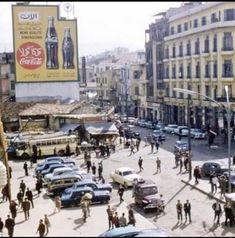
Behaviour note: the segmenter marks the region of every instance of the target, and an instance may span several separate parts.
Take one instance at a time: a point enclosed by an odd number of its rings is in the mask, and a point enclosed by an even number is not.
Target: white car
[[[113,172],[110,175],[110,176],[114,183],[115,182],[121,184],[126,188],[131,187],[133,186],[133,182],[136,178],[139,181],[143,180],[143,177],[137,174],[136,173],[134,169],[127,167],[122,167],[118,168]]]

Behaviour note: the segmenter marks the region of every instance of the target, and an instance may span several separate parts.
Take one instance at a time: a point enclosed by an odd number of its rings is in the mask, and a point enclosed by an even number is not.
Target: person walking
[[[33,198],[33,194],[31,190],[30,191],[28,187],[27,186],[26,196],[28,200],[28,202],[29,200],[33,209],[34,207]]]
[[[187,201],[186,199],[186,203],[184,205],[185,219],[185,224],[187,221],[187,215],[189,219],[190,224],[191,222],[191,204],[188,199]]]
[[[22,181],[21,179],[20,188],[22,190],[23,196],[24,198],[25,193],[26,185],[23,179]]]
[[[125,213],[122,213],[122,215],[119,219],[119,223],[120,227],[125,227],[127,224],[127,220],[125,216]]]
[[[220,186],[220,191],[221,197],[225,195],[226,191],[226,187],[227,181],[225,176],[223,174],[220,178],[219,182]]]
[[[3,234],[2,236],[2,232],[4,225],[4,224],[0,216],[0,235],[2,238]]]
[[[194,169],[195,185],[196,184],[200,183],[199,182],[198,179],[201,178],[201,175],[199,166],[196,166]]]
[[[156,152],[158,152],[160,144],[159,146],[159,143],[158,138],[155,143]]]
[[[22,190],[20,189],[18,193],[17,194],[18,205],[20,208],[23,200],[23,196],[24,198]]]
[[[156,160],[157,168],[157,169],[156,173],[158,173],[159,170],[161,173],[161,161],[158,156]]]
[[[102,177],[103,167],[101,161],[98,166],[98,175],[100,180],[101,180],[103,176]]]
[[[128,211],[128,218],[129,222],[128,220],[128,225],[132,225],[135,226],[136,222],[136,220],[134,216],[134,213],[132,208],[131,207]]]
[[[181,155],[179,158],[179,164],[180,172],[179,170],[180,174],[182,172],[183,164],[183,160]]]
[[[26,161],[23,166],[23,167],[25,171],[25,176],[26,176],[30,175],[28,173],[28,166]]]
[[[83,222],[85,223],[88,216],[88,204],[87,200],[83,199],[81,199],[80,205],[82,209],[83,217]]]
[[[92,172],[92,173],[95,177],[96,173],[96,166],[94,161],[91,168]]]
[[[58,210],[59,213],[61,209],[61,201],[59,196],[56,196],[54,199],[55,206],[54,211],[55,214]]]
[[[151,148],[151,153],[153,153],[154,147],[154,140],[152,138],[150,142]]]
[[[42,184],[42,180],[39,178],[38,178],[35,185],[36,189],[38,193],[38,197],[41,192]]]
[[[123,198],[124,191],[124,187],[120,184],[118,191],[118,194],[120,198],[120,203],[125,200]]]
[[[220,203],[217,201],[214,203],[213,203],[212,207],[214,211],[214,223],[217,217],[217,223],[219,226],[220,222],[220,216],[222,211]]]
[[[15,220],[15,218],[17,215],[17,206],[18,204],[13,200],[10,202],[9,209],[11,213],[12,218]]]
[[[30,214],[29,213],[30,207],[30,203],[26,197],[25,199],[22,203],[22,208],[25,216],[25,220],[29,219]]]
[[[65,151],[66,151],[66,156],[70,156],[71,152],[69,143],[67,143]]]
[[[110,207],[110,205],[108,205],[108,208],[106,210],[108,216],[108,220],[109,230],[112,228],[113,229],[114,228],[113,217],[113,212]]]
[[[176,209],[177,213],[178,223],[181,219],[181,224],[183,219],[182,212],[182,202],[181,204],[180,200],[178,200],[176,205]]]
[[[131,157],[132,153],[135,154],[134,147],[135,147],[133,141],[131,141],[130,150],[131,148],[130,155]]]
[[[218,178],[214,173],[214,176],[212,178],[212,194],[213,192],[217,193],[217,186],[218,182]]]
[[[91,158],[88,158],[86,162],[87,169],[87,173],[90,173],[91,165]]]
[[[138,161],[139,171],[144,170],[143,165],[143,160],[141,156],[140,156]]]
[[[43,237],[45,233],[46,228],[45,227],[44,222],[43,224],[43,219],[40,219],[39,223],[36,233],[36,235],[39,231],[39,237]]]
[[[13,237],[14,230],[15,222],[13,218],[10,218],[10,215],[8,215],[6,220],[5,221],[5,227],[7,228],[9,237]]]
[[[113,217],[113,221],[115,228],[121,227],[120,226],[119,221],[118,212],[115,212],[115,213]]]
[[[49,232],[50,221],[49,220],[47,214],[45,214],[44,217],[44,222],[46,230],[46,234],[50,233]]]

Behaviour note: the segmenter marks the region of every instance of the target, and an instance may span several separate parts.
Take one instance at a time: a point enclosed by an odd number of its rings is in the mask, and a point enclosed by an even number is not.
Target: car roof
[[[138,237],[171,237],[171,235],[165,231],[159,228],[153,228],[151,229],[145,229],[141,230],[141,232],[137,235],[135,236]]]
[[[51,181],[64,179],[75,178],[81,178],[82,176],[78,174],[72,173],[68,174],[57,175],[51,178]]]
[[[134,171],[134,169],[129,167],[121,167],[114,170],[117,171],[123,172],[128,170],[129,172],[129,170]]]
[[[155,182],[149,179],[144,180],[142,181],[143,180],[138,181],[137,186],[142,187],[157,186]]]
[[[73,189],[72,187],[72,191],[75,192],[75,191],[78,192],[93,192],[93,189],[89,187],[78,187],[80,188],[78,188]]]
[[[138,232],[138,234],[141,230],[140,229],[135,227],[131,225],[127,225],[129,226],[115,228],[107,231],[101,234],[99,237],[118,237],[124,235],[128,235],[128,233],[133,233]]]
[[[83,179],[83,180],[75,183],[75,185],[84,185],[89,183],[89,184],[93,183],[91,184],[97,184],[95,182],[89,179]]]
[[[70,167],[65,166],[63,167],[57,168],[53,171],[55,172],[66,171],[72,171],[74,170]]]

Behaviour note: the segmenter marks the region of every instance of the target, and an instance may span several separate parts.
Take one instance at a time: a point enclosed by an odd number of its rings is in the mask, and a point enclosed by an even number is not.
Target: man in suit
[[[184,203],[184,207],[185,217],[185,224],[187,221],[187,215],[189,217],[189,221],[191,224],[191,204],[188,199],[187,201],[186,199],[186,203]]]

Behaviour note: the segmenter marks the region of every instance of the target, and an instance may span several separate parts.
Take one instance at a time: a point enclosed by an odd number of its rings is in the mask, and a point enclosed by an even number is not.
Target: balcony
[[[228,82],[233,82],[234,78],[233,79],[233,75],[222,75],[222,81],[225,82],[225,81]]]

